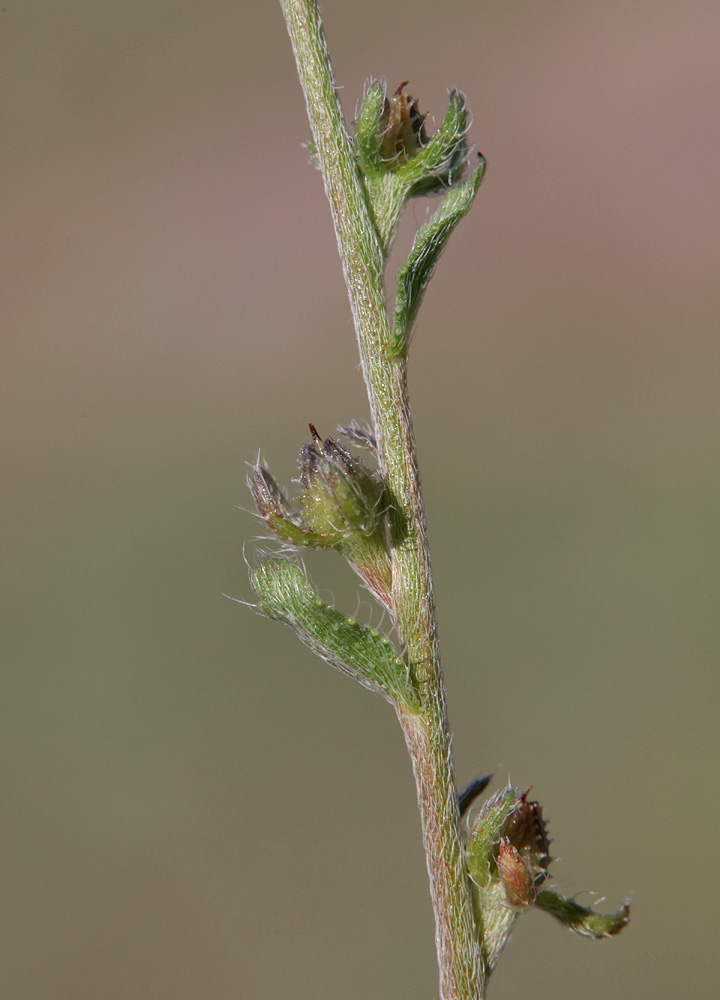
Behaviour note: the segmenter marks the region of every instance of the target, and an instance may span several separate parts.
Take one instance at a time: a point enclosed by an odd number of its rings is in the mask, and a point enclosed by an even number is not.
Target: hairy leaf
[[[415,711],[419,706],[419,700],[408,678],[407,668],[388,639],[369,627],[363,626],[321,601],[309,583],[301,566],[284,558],[261,555],[259,564],[250,574],[251,585],[260,598],[260,609],[269,617],[287,624],[306,645],[325,661],[370,689],[381,693],[392,702]]]

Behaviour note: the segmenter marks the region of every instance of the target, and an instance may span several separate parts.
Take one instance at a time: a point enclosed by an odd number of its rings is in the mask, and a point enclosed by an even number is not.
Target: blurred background
[[[412,778],[400,731],[389,706],[316,660],[284,629],[222,595],[251,600],[244,561],[261,526],[248,514],[247,466],[260,451],[287,484],[311,419],[324,435],[368,410],[321,176],[307,163],[305,111],[278,3],[6,1],[0,11],[3,109],[2,420],[3,691],[0,732],[1,833],[0,996],[9,1000],[201,1000],[437,997],[433,928]],[[591,943],[572,936],[542,913],[524,915],[493,979],[492,998],[717,997],[718,654],[720,210],[718,206],[720,10],[713,1],[398,4],[326,0],[325,23],[348,120],[370,76],[401,82],[439,122],[453,85],[465,91],[473,116],[471,139],[488,158],[488,173],[471,215],[460,225],[430,287],[412,346],[411,387],[426,497],[458,782],[489,772],[533,791],[549,818],[558,890],[615,910],[631,895],[635,922],[618,940]],[[334,552],[306,560],[323,597],[376,626],[381,614]],[[393,267],[434,204],[415,201],[408,210]]]

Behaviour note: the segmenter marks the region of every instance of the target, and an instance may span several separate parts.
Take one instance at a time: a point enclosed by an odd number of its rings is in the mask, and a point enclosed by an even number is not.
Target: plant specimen
[[[448,111],[437,133],[428,138],[417,102],[400,87],[390,97],[379,81],[368,85],[351,138],[341,113],[316,0],[281,0],[307,105],[314,157],[321,170],[331,210],[356,330],[372,420],[371,430],[354,425],[342,431],[343,442],[321,437],[311,424],[311,441],[300,449],[300,490],[290,498],[261,462],[254,468],[250,484],[259,514],[284,544],[281,553],[260,552],[250,576],[262,613],[291,627],[300,639],[323,659],[391,702],[404,732],[416,782],[435,922],[442,1000],[479,1000],[518,914],[532,906],[546,910],[578,933],[599,938],[617,933],[630,920],[628,907],[605,917],[546,888],[551,857],[541,806],[510,786],[493,795],[475,812],[470,807],[488,783],[483,778],[459,795],[456,791],[438,646],[432,579],[407,387],[407,360],[413,326],[430,278],[452,232],[471,207],[485,172],[485,159],[469,149],[466,138],[468,115],[462,93],[450,92]],[[308,581],[297,553],[307,546],[337,549],[389,614],[396,642],[321,601]],[[386,308],[386,262],[403,211],[411,197],[440,195],[439,206],[417,233],[409,255],[397,274],[394,310]],[[363,448],[370,465],[350,451]]]

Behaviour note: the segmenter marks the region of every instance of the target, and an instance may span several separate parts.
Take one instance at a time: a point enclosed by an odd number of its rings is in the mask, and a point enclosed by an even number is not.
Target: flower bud
[[[542,815],[542,808],[538,802],[527,800],[529,788],[520,797],[508,819],[505,830],[505,838],[521,857],[530,874],[532,882],[532,901],[538,888],[546,879],[550,862],[549,847],[546,824]]]
[[[502,837],[500,843],[496,863],[499,876],[505,890],[508,902],[513,907],[518,909],[526,906],[533,901],[535,894],[533,874],[528,863],[511,843],[507,837]]]
[[[482,917],[482,948],[487,973],[492,970],[502,949],[509,938],[514,922],[521,911],[531,906],[545,910],[574,932],[585,936],[599,938],[617,934],[630,920],[629,904],[625,904],[621,910],[610,914],[600,914],[554,892],[543,888],[551,860],[546,826],[539,803],[528,800],[529,789],[522,794],[509,787],[492,796],[484,803],[470,826],[466,848],[467,871],[472,881],[475,904]]]
[[[380,119],[380,131],[381,135],[380,152],[383,160],[402,165],[415,156],[421,147],[428,143],[424,128],[425,116],[420,113],[418,103],[414,98],[402,92],[407,83],[405,80],[397,89],[390,99],[385,99]]]
[[[539,803],[527,801],[527,792],[521,794],[510,786],[487,799],[479,811],[470,829],[466,850],[468,872],[475,886],[478,901],[483,913],[483,946],[488,971],[492,969],[502,948],[506,942],[518,913],[535,902],[538,888],[545,880],[550,859],[548,854],[549,844]]]
[[[281,539],[294,546],[331,547],[342,552],[369,589],[385,606],[390,607],[392,579],[385,518],[387,503],[385,486],[380,476],[367,468],[332,438],[322,439],[314,427],[310,425],[313,440],[301,448],[298,461],[301,491],[290,502],[265,466],[256,466],[249,484],[259,513]]]
[[[313,530],[322,536],[340,540],[351,532],[371,533],[377,525],[377,509],[381,501],[383,489],[382,482],[331,438],[321,439],[314,427],[310,424],[314,442],[301,447],[298,463],[301,472],[300,483],[303,488],[297,499],[304,517]]]
[[[510,787],[491,797],[482,807],[474,823],[468,842],[468,859],[471,878],[482,888],[498,877],[503,884],[512,906],[525,906],[534,900],[537,888],[545,880],[550,861],[549,842],[540,804],[527,799],[529,789],[521,795]]]

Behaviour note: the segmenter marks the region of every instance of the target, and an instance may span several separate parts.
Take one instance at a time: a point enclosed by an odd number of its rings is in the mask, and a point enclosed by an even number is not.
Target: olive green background
[[[437,997],[433,929],[410,768],[390,707],[311,657],[288,632],[222,595],[250,600],[245,567],[260,527],[247,512],[246,468],[260,450],[286,483],[311,419],[323,433],[368,411],[322,183],[302,147],[308,132],[291,54],[277,3],[5,0],[0,15],[2,106],[2,601],[0,995],[4,1000],[297,1000]],[[632,895],[635,921],[620,939],[592,944],[569,935],[542,913],[524,916],[492,982],[494,1000],[718,996],[718,568],[720,485],[718,118],[720,13],[715,2],[367,3],[327,0],[323,12],[348,118],[369,76],[409,82],[423,110],[442,116],[449,86],[464,89],[474,116],[471,138],[488,158],[486,183],[437,270],[412,344],[411,387],[427,505],[456,763],[461,783],[487,771],[533,789],[551,824],[557,886],[567,894],[605,893],[608,910]],[[381,616],[334,553],[311,555],[307,566],[322,595],[376,625]],[[398,255],[429,208],[414,202],[399,240]]]

